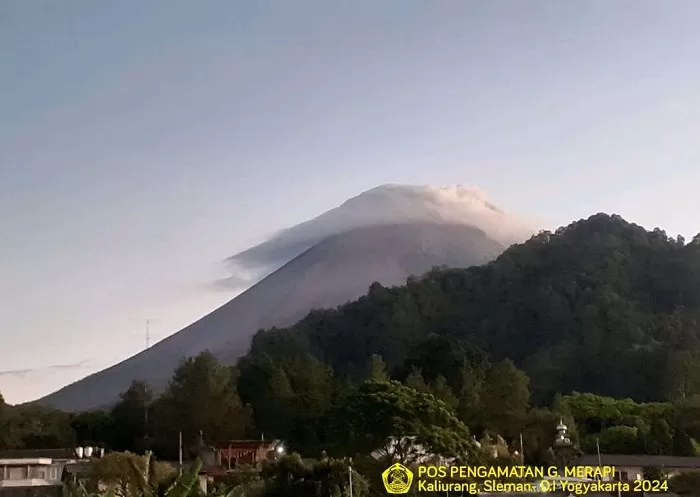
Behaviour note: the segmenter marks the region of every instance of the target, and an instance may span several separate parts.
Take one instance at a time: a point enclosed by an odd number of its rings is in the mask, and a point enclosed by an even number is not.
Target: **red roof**
[[[270,449],[270,450],[280,443],[276,440],[272,441],[250,440],[232,440],[230,441],[220,442],[213,445],[218,449],[228,449],[229,447],[238,449],[242,448],[257,449]]]

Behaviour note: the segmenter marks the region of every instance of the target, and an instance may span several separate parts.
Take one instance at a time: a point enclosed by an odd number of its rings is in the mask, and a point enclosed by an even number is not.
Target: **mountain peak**
[[[489,201],[487,193],[477,187],[459,184],[444,186],[393,184],[389,183],[380,185],[351,198],[336,208],[332,209],[312,220],[285,231],[286,233],[310,223],[331,222],[335,223],[344,222],[355,226],[402,222],[412,223],[431,222],[447,224],[459,224],[474,227],[482,230],[490,237],[506,245],[523,241],[537,231],[524,220],[499,208]]]
[[[310,220],[284,230],[262,243],[233,256],[228,259],[233,276],[231,282],[242,282],[242,275],[255,274],[259,276],[277,268],[325,238],[357,228],[390,224],[431,223],[468,226],[481,230],[490,238],[506,246],[524,241],[536,232],[528,223],[516,216],[500,209],[488,201],[486,193],[476,187],[460,185],[440,186],[393,184],[383,184],[363,192]]]
[[[485,192],[479,188],[474,186],[460,184],[452,185],[425,185],[409,184],[385,183],[370,189],[360,194],[361,195],[371,192],[384,191],[400,191],[422,193],[437,193],[441,192],[461,196],[472,196],[482,198],[487,196]]]
[[[432,201],[438,204],[461,203],[467,203],[480,204],[485,207],[499,213],[505,213],[489,201],[487,193],[478,187],[460,184],[439,186],[398,184],[389,183],[380,185],[364,192],[353,198],[347,201],[362,200],[367,196],[376,195],[386,195],[414,197]]]
[[[151,382],[153,386],[163,386],[179,359],[207,350],[231,363],[247,351],[257,330],[291,325],[313,309],[332,308],[362,296],[374,281],[386,286],[401,284],[410,276],[419,276],[435,266],[465,267],[493,260],[511,243],[523,241],[535,231],[517,217],[495,208],[479,189],[462,186],[441,187],[400,185],[381,185],[358,195],[317,217],[283,231],[265,242],[230,258],[232,278],[225,282],[229,287],[250,287],[229,302],[147,350],[112,367],[65,388],[42,401],[47,404],[69,409],[91,408],[111,402],[136,378]]]

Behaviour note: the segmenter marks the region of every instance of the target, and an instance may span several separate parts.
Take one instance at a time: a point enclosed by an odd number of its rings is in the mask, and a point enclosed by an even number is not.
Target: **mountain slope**
[[[483,231],[469,226],[440,223],[402,223],[360,227],[325,238],[243,293],[213,312],[149,349],[112,367],[70,385],[40,400],[41,404],[72,411],[93,408],[111,403],[136,379],[145,380],[156,386],[162,386],[180,359],[207,350],[228,361],[233,361],[247,352],[254,332],[262,328],[289,326],[303,317],[312,309],[334,307],[364,295],[374,280],[386,286],[404,283],[408,276],[422,274],[437,265],[464,267],[481,264],[493,259],[505,249],[504,245],[489,238]]]
[[[530,376],[532,395],[537,402],[550,403],[554,394],[579,391],[646,401],[689,398],[700,393],[700,235],[686,244],[682,238],[670,238],[661,230],[648,231],[617,216],[599,214],[559,229],[554,233],[542,232],[524,243],[512,246],[494,261],[479,267],[432,272],[421,279],[393,289],[374,288],[367,296],[338,309],[316,312],[289,328],[265,331],[255,336],[251,352],[242,363],[250,365],[283,364],[299,354],[312,354],[342,376],[364,372],[371,354],[380,354],[390,369],[406,366],[407,359],[416,359],[422,372],[431,382],[439,375],[454,379],[456,373],[444,346],[441,353],[429,353],[425,340],[432,334],[455,341],[473,354],[494,361],[510,359]]]
[[[450,224],[471,226],[481,229],[492,239],[506,246],[526,240],[533,234],[532,227],[517,217],[503,211],[492,204],[479,189],[460,185],[443,187],[387,184],[371,189],[312,219],[282,231],[268,240],[231,257],[227,261],[232,273],[231,279],[220,282],[235,288],[255,277],[266,275],[327,237],[350,231],[356,228],[392,224]]]

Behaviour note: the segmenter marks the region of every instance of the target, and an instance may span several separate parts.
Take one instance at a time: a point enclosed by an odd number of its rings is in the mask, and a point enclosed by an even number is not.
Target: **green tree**
[[[669,490],[678,495],[690,497],[696,497],[700,496],[700,471],[688,471],[679,473],[669,480]]]
[[[324,438],[323,427],[320,421],[332,406],[335,385],[332,370],[321,362],[311,357],[297,358],[284,368],[293,392],[292,396],[287,398],[280,406],[288,413],[288,429],[283,434],[291,439],[298,442],[298,449],[308,452],[317,453],[322,449],[321,445]]]
[[[466,365],[460,369],[459,373],[460,377],[459,384],[459,388],[456,392],[458,400],[457,412],[460,420],[471,426],[478,424],[480,421],[480,417],[478,413],[481,407],[481,396],[484,383],[486,368],[476,367],[470,365]]]
[[[430,391],[437,399],[442,401],[456,409],[459,404],[459,399],[454,394],[449,386],[445,377],[440,375],[436,379],[430,386]]]
[[[15,410],[5,402],[0,393],[0,449],[10,449],[21,448],[23,444]]]
[[[477,349],[468,347],[453,336],[431,333],[422,341],[418,343],[412,348],[409,356],[401,368],[398,377],[403,379],[415,370],[420,370],[423,377],[429,384],[434,383],[439,377],[443,377],[447,385],[455,392],[461,392],[467,389],[473,389],[475,380],[483,380],[483,372],[487,369],[488,364],[483,353]]]
[[[331,369],[308,353],[297,357],[294,353],[277,361],[272,361],[265,357],[243,364],[242,375],[239,387],[242,398],[251,403],[254,409],[256,425],[259,430],[268,436],[285,439],[292,444],[291,449],[313,454],[320,452],[324,433],[324,426],[320,421],[338,396],[342,396],[347,387],[346,382],[336,380]]]
[[[664,419],[668,419],[673,428],[681,428],[685,430],[690,437],[700,439],[700,394],[678,402],[672,406],[673,412],[666,415]]]
[[[650,466],[646,466],[648,467],[643,468],[643,479],[651,481],[662,481],[666,480],[668,476],[665,471],[661,468]]]
[[[237,372],[235,368],[221,365],[212,354],[205,352],[193,358],[183,360],[175,371],[169,386],[154,408],[160,443],[168,446],[168,440],[177,443],[178,431],[182,432],[183,442],[190,453],[197,453],[200,445],[200,433],[204,435],[205,441],[208,437],[224,440],[245,438],[251,431],[251,413],[238,397],[236,386]],[[169,446],[172,452],[172,442]]]
[[[85,481],[81,481],[77,487],[71,484],[66,485],[67,494],[76,497],[88,497],[98,495],[104,495],[114,497],[131,497],[135,496],[148,497],[187,497],[191,495],[200,495],[196,483],[202,464],[201,460],[197,460],[189,469],[181,473],[169,464],[156,461],[150,452],[143,455],[138,455],[127,452],[114,452],[96,460],[88,467]]]
[[[674,431],[673,442],[673,453],[677,456],[684,456],[688,457],[700,455],[700,451],[698,451],[697,443],[689,436],[685,428],[679,427]]]
[[[606,428],[599,434],[599,440],[601,451],[605,453],[622,454],[638,454],[643,453],[644,448],[643,443],[639,437],[638,428],[626,426],[615,426]]]
[[[264,481],[264,497],[295,497],[301,495],[312,497],[341,497],[350,494],[350,481],[349,472],[351,468],[349,461],[325,458],[312,464],[305,463],[298,454],[291,454],[272,461],[268,461],[263,465],[262,474]],[[369,495],[369,485],[364,476],[353,469],[352,482],[352,496],[365,497]]]
[[[482,421],[485,427],[508,438],[514,438],[521,430],[526,420],[529,407],[529,380],[525,374],[516,368],[512,361],[505,360],[495,364],[487,373],[481,397],[481,409]]]
[[[536,408],[529,411],[522,431],[523,441],[524,457],[526,464],[535,465],[546,465],[550,463],[549,448],[553,445],[556,432],[556,427],[560,419],[560,414],[545,408]]]
[[[114,426],[113,441],[113,447],[117,450],[131,450],[137,452],[142,452],[148,448],[149,422],[149,411],[154,398],[151,390],[146,383],[138,380],[132,382],[128,389],[120,395],[120,399],[111,411],[111,418]]]
[[[673,433],[667,420],[658,417],[653,419],[649,430],[644,432],[644,454],[669,455],[673,454]]]
[[[464,461],[475,461],[479,454],[468,429],[456,416],[451,408],[431,395],[419,391],[395,381],[383,382],[368,381],[362,384],[357,393],[348,397],[343,404],[330,413],[333,429],[333,438],[336,442],[336,450],[344,454],[367,454],[379,449],[405,463],[413,462],[423,452],[449,458],[456,457]]]
[[[669,400],[674,401],[680,401],[688,399],[695,395],[700,394],[700,351],[692,350],[686,350],[673,353],[669,358],[667,369],[667,395]]]
[[[17,434],[22,439],[18,447],[30,449],[44,449],[75,446],[75,434],[70,425],[70,414],[35,404],[26,404],[13,407],[11,426],[11,431]]]
[[[90,411],[74,414],[71,418],[70,425],[76,436],[76,441],[79,446],[113,446],[115,431],[116,427],[109,412],[97,410],[98,411]]]
[[[386,364],[382,358],[380,354],[374,354],[370,357],[367,369],[367,379],[371,380],[380,381],[386,381],[390,379],[387,369]]]
[[[410,374],[406,378],[404,382],[406,386],[414,389],[419,392],[426,393],[431,393],[431,389],[424,379],[420,370],[416,368],[413,368]]]
[[[596,434],[606,428],[617,426],[626,426],[641,427],[644,423],[645,410],[649,410],[649,416],[663,415],[664,410],[655,404],[639,404],[630,399],[619,399],[587,393],[576,393],[560,397],[560,406],[569,414],[574,414],[578,425],[584,435]]]

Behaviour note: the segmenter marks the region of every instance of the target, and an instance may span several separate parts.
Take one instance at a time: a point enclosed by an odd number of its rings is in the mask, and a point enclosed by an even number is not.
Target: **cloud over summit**
[[[385,184],[364,192],[315,218],[279,232],[266,241],[230,257],[225,261],[231,276],[216,283],[219,288],[240,289],[250,285],[280,267],[327,237],[358,228],[389,224],[432,223],[465,225],[479,228],[491,238],[507,246],[525,240],[536,231],[523,220],[503,211],[488,201],[487,195],[481,189],[461,185],[440,187],[429,186]]]

